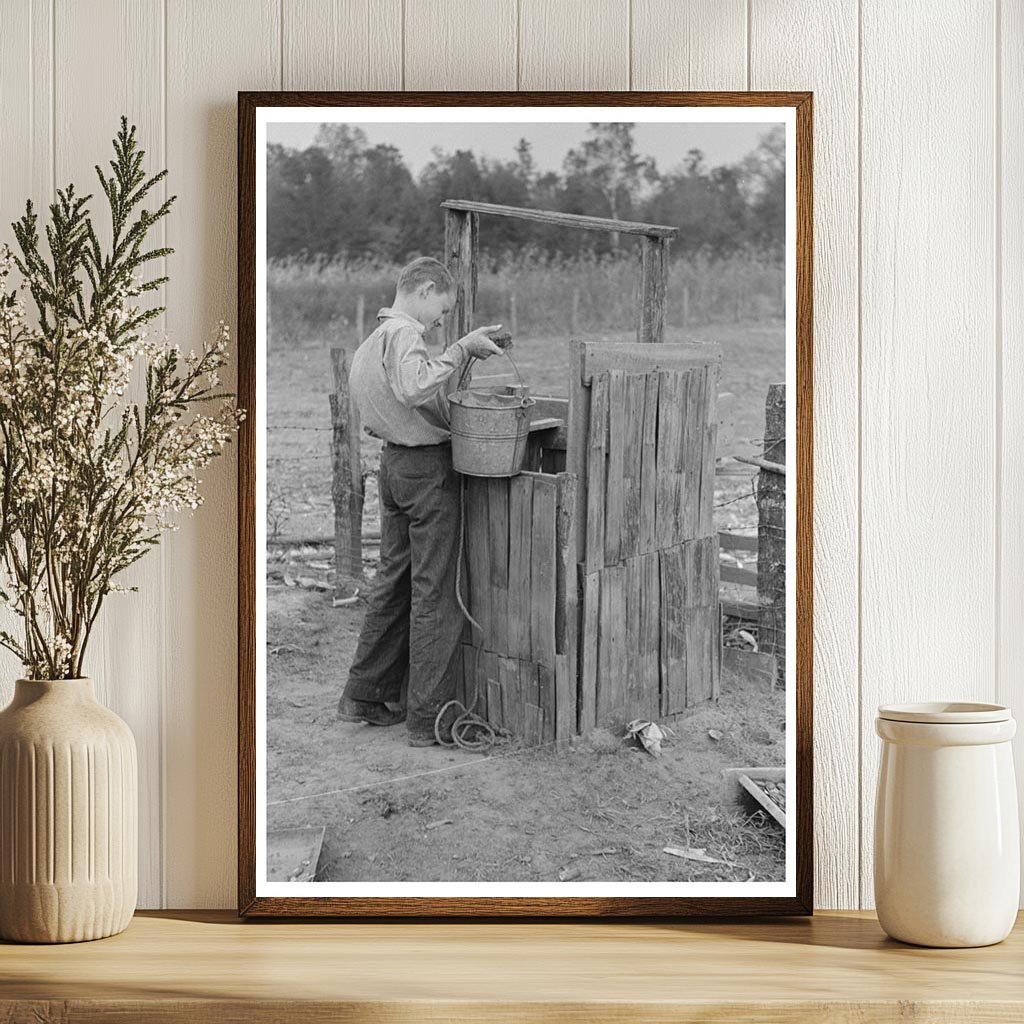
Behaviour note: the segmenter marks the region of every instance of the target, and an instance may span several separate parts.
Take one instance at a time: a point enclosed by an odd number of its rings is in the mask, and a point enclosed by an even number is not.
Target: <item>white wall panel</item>
[[[632,60],[632,80],[630,88],[637,90],[741,90],[747,88],[748,50],[746,35],[748,0],[632,0],[631,46]]]
[[[999,655],[996,700],[1016,709],[1018,723],[1024,716],[1024,138],[1020,129],[1024,122],[1024,3],[1004,2],[1000,6],[998,105],[995,112],[998,126],[996,180],[1000,202],[996,212],[997,306],[995,312],[1001,336],[1001,362],[997,367],[997,392],[1001,401],[1001,542],[997,569],[1000,580]],[[1024,823],[1024,736],[1015,743],[1018,790]]]
[[[234,906],[236,867],[236,626],[237,610],[236,445],[203,474],[205,503],[167,542],[167,611],[166,820],[169,843],[166,868],[166,901],[172,907]],[[180,196],[168,222],[168,240],[177,250],[169,260],[168,316],[170,336],[186,347],[215,335],[218,320],[236,321],[236,92],[280,88],[281,76],[280,8],[277,0],[167,0],[167,142],[172,191]],[[222,375],[232,380],[234,368]]]
[[[151,174],[163,168],[163,14],[161,0],[108,0],[100,5],[86,0],[57,0],[54,6],[54,156],[57,187],[74,183],[78,194],[93,193],[90,209],[102,243],[110,244],[110,212],[94,169],[98,163],[107,174],[121,115],[137,126],[140,147],[146,151],[146,169]],[[97,697],[124,718],[134,732],[139,755],[140,907],[160,907],[163,899],[163,820],[162,810],[164,659],[161,642],[165,595],[162,567],[163,552],[152,552],[125,573],[122,586],[139,586],[139,593],[108,595],[91,637],[84,672],[95,679]],[[141,373],[126,398],[144,402],[145,389]],[[149,268],[149,278],[163,275],[163,260]],[[163,227],[154,230],[151,248],[163,243]],[[163,301],[162,292],[143,297],[148,301]],[[153,199],[163,201],[164,189],[158,188]]]
[[[282,87],[287,90],[398,90],[402,88],[402,0],[281,0],[283,41]]]
[[[152,167],[167,165],[178,202],[167,224],[169,333],[186,347],[212,334],[220,317],[235,323],[235,96],[239,89],[811,89],[815,91],[816,379],[816,902],[826,907],[871,904],[871,824],[877,753],[872,721],[878,702],[946,695],[1020,703],[1024,695],[1024,415],[1024,155],[1019,127],[1024,119],[1024,7],[1008,0],[943,0],[927,5],[878,0],[778,4],[763,0],[381,0],[0,0],[0,216],[4,239],[28,194],[46,204],[55,180],[90,184],[123,109],[138,125]],[[233,450],[205,475],[205,505],[133,576],[143,592],[110,605],[92,665],[102,691],[135,728],[143,766],[142,905],[232,907],[235,897],[235,629],[236,599],[235,460]],[[0,659],[0,699],[6,699],[19,667]]]
[[[990,699],[994,691],[996,624],[996,347],[994,305],[994,5],[974,0],[921,5],[892,0],[873,0],[862,7],[862,64],[861,505],[861,900],[872,906],[871,846],[879,742],[872,727],[878,703],[939,698]],[[818,331],[819,346],[830,342]]]
[[[516,0],[406,0],[403,37],[404,51],[404,89],[409,90],[514,90],[516,86]]]
[[[558,4],[546,0],[519,0],[519,88],[523,90],[625,90],[633,87],[630,83],[630,21],[628,0],[562,0]]]
[[[52,195],[53,171],[52,109],[53,105],[52,16],[51,0],[7,0],[2,9],[3,25],[0,34],[0,194],[0,242],[17,248],[10,224],[24,213],[26,199],[32,199],[37,211],[44,213]],[[14,681],[23,674],[18,657],[0,647],[0,706],[5,706],[13,695]],[[16,636],[20,620],[5,608],[0,608],[0,627]]]
[[[814,170],[815,268],[814,313],[815,343],[815,647],[814,670],[815,696],[815,882],[817,903],[822,907],[858,906],[859,847],[858,756],[859,676],[858,594],[855,585],[858,566],[857,504],[858,500],[857,141],[858,99],[856,7],[827,0],[784,5],[755,0],[751,21],[751,89],[810,89],[815,93]],[[806,39],[831,40],[831,47],[806,45]]]

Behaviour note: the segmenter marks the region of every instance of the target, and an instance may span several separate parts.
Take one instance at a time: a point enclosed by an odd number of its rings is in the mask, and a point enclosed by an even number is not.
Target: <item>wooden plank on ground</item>
[[[659,549],[669,548],[675,541],[677,507],[680,485],[679,478],[681,459],[681,428],[682,376],[677,373],[660,373],[659,378],[659,396],[656,453],[657,471],[655,489],[656,519],[656,542]]]
[[[657,549],[656,524],[657,444],[659,374],[649,372],[645,377],[644,410],[641,449],[640,516],[638,551],[649,552]]]
[[[626,377],[624,404],[625,437],[622,481],[623,503],[623,516],[621,530],[621,558],[631,558],[639,552],[640,544],[641,488],[642,482],[642,450],[644,426],[646,374],[631,374]]]
[[[605,515],[607,464],[606,455],[607,451],[609,384],[608,375],[603,375],[594,381],[590,406],[590,424],[587,459],[586,526],[585,564],[587,573],[595,572],[605,564]]]
[[[555,643],[556,531],[557,482],[555,478],[537,476],[533,482],[533,530],[531,560],[531,656],[534,661],[554,671]]]
[[[531,560],[533,517],[533,477],[520,475],[510,480],[509,509],[509,648],[508,653],[516,657],[525,657],[530,655]]]
[[[626,375],[620,371],[614,370],[609,373],[608,398],[608,452],[605,491],[605,518],[604,565],[616,565],[622,560],[622,536],[625,505],[626,447]]]
[[[494,478],[486,481],[488,552],[490,591],[489,607],[491,614],[490,632],[485,643],[489,649],[504,654],[509,651],[509,479]]]
[[[582,377],[583,355],[583,342],[570,340],[570,353],[568,416],[566,431],[566,470],[577,478],[576,509],[575,521],[578,525],[575,560],[582,563],[585,558],[587,539],[585,529],[586,522],[590,426],[591,418],[591,388],[583,383]]]
[[[595,727],[597,719],[597,681],[599,673],[600,641],[600,573],[585,574],[581,566],[583,602],[582,622],[579,649],[582,663],[580,667],[579,711],[578,726],[580,734],[585,735]]]

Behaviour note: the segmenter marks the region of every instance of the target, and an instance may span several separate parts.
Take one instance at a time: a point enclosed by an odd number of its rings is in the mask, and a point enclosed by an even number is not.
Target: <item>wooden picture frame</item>
[[[812,435],[812,94],[805,92],[239,92],[238,101],[238,402],[248,413],[240,433],[238,488],[239,580],[238,665],[238,912],[248,917],[325,916],[344,918],[629,918],[811,914],[813,905],[812,774],[812,523],[813,494]],[[264,390],[258,379],[257,162],[265,159],[265,151],[257,151],[258,121],[268,108],[307,108],[313,122],[328,108],[363,108],[428,108],[439,115],[458,107],[579,108],[578,121],[593,121],[591,108],[774,108],[787,122],[793,162],[788,164],[792,248],[786,310],[791,385],[795,391],[796,444],[789,446],[787,465],[796,472],[795,498],[790,489],[789,508],[797,511],[786,537],[794,537],[796,578],[789,606],[796,609],[788,630],[795,631],[795,666],[787,684],[794,695],[787,724],[796,797],[790,804],[788,838],[793,852],[783,895],[688,895],[688,883],[678,883],[679,895],[616,894],[614,882],[608,894],[576,896],[567,882],[564,895],[322,895],[269,893],[265,878],[258,878],[257,852],[259,847],[258,774],[260,722],[257,677],[260,662],[257,587],[266,585],[257,576],[257,457],[263,412],[256,397]],[[658,266],[665,253],[651,233],[641,263],[652,271],[641,304],[638,341],[658,341],[662,327],[658,312],[646,300],[657,293]],[[466,224],[466,235],[447,239],[448,248],[474,245],[477,217],[502,212],[452,197],[453,224]],[[471,323],[464,295],[454,311],[450,332],[460,332]],[[578,552],[586,560],[585,537]]]

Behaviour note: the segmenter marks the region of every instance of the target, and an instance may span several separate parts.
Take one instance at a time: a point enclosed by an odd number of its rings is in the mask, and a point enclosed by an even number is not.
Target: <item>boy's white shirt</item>
[[[444,385],[455,372],[461,370],[469,355],[460,339],[439,356],[432,358],[424,341],[425,325],[408,313],[389,307],[382,307],[377,314],[380,324],[358,348],[353,358],[350,379],[351,390],[364,426],[376,435],[395,444],[417,446],[441,443],[450,439],[448,403]]]

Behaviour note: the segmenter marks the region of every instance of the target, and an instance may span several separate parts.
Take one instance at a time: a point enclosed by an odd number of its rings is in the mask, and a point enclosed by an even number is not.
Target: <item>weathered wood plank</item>
[[[682,624],[684,609],[684,584],[680,564],[682,554],[679,545],[661,550],[659,559],[661,600],[660,619],[660,635],[661,711],[662,715],[674,714],[685,709],[685,637]]]
[[[608,445],[607,476],[605,488],[605,520],[604,565],[616,565],[623,559],[623,538],[625,503],[626,453],[626,404],[627,376],[620,371],[614,370],[609,373],[608,407]]]
[[[514,658],[499,656],[498,661],[498,674],[502,695],[502,717],[505,729],[515,736],[522,736],[522,716],[519,681],[519,660]]]
[[[555,672],[555,718],[553,738],[559,741],[567,740],[577,732],[577,706],[576,702],[577,680],[571,670],[571,662],[568,655],[558,653],[556,657]]]
[[[609,566],[601,571],[601,626],[598,679],[597,684],[598,725],[616,728],[624,724],[624,711],[626,700],[626,664],[625,635],[626,625],[625,602],[625,566]]]
[[[510,480],[509,507],[509,585],[508,611],[509,617],[509,653],[517,657],[529,656],[531,647],[530,632],[531,573],[533,506],[533,478],[522,474]]]
[[[724,531],[720,531],[718,535],[721,549],[729,551],[741,551],[758,552],[759,539],[756,534],[748,536]]]
[[[591,398],[587,474],[586,541],[584,560],[588,573],[593,572],[605,565],[605,518],[607,463],[606,457],[609,410],[609,380],[606,374],[595,380]]]
[[[600,659],[600,573],[585,574],[580,566],[582,580],[583,602],[582,631],[579,646],[581,660],[578,727],[581,734],[586,734],[595,727],[597,720],[597,687]]]
[[[459,210],[512,218],[585,230],[593,230],[673,239],[679,231],[676,227],[589,216],[463,200],[446,200],[440,205],[447,210]]]
[[[581,344],[582,354],[581,372],[583,384],[592,384],[594,378],[607,371],[618,370],[629,373],[670,372],[679,372],[713,363],[721,363],[721,349],[717,344],[693,342],[665,344],[654,346],[632,342],[586,342]]]
[[[543,713],[542,726],[542,742],[548,742],[555,739],[555,728],[557,699],[556,682],[556,667],[537,663],[536,667],[537,677],[537,702]]]
[[[643,680],[641,616],[643,577],[640,557],[632,557],[624,562],[625,576],[624,592],[625,620],[624,650],[623,655],[624,669],[625,709],[624,716],[627,720],[643,716],[646,709]]]
[[[531,655],[533,660],[553,670],[555,653],[556,525],[557,484],[555,478],[537,477],[533,483],[533,530],[531,560]]]
[[[733,583],[755,587],[756,588],[758,584],[758,573],[753,570],[740,568],[724,563],[720,565],[720,578],[722,582],[726,582]]]
[[[455,282],[456,294],[451,313],[446,319],[444,328],[446,348],[471,331],[476,301],[477,271],[475,256],[478,250],[479,224],[477,214],[448,209],[445,214],[444,262]],[[452,376],[452,387],[455,386],[457,374]]]
[[[575,559],[578,563],[585,561],[587,537],[586,533],[590,422],[591,418],[591,387],[584,385],[582,377],[584,351],[583,342],[572,340],[570,344],[569,389],[565,470],[577,478],[576,511],[577,534]]]
[[[646,236],[642,239],[639,254],[640,268],[637,337],[638,343],[661,343],[663,340],[667,292],[669,237]]]
[[[660,550],[671,546],[676,540],[678,505],[680,489],[682,390],[683,376],[674,372],[660,372],[659,377],[659,397],[656,450],[657,475],[655,485],[656,521],[655,525],[657,546]]]
[[[468,549],[470,612],[480,627],[483,635],[476,638],[476,642],[485,644],[492,633],[491,592],[490,580],[486,480],[467,476],[464,480],[465,493],[466,535]]]
[[[544,720],[545,716],[542,708],[535,704],[527,702],[523,706],[524,723],[522,735],[524,745],[528,747],[537,747],[543,742]]]
[[[489,649],[505,654],[509,652],[509,479],[494,478],[486,480],[487,521],[484,525],[487,531],[488,543],[489,576],[491,592],[489,602],[491,614],[490,632],[487,642]]]
[[[631,374],[626,377],[625,400],[625,425],[623,483],[623,519],[621,531],[621,558],[634,557],[640,550],[642,466],[642,451],[645,422],[645,406],[646,374]]]
[[[705,417],[700,487],[698,535],[703,537],[714,533],[715,472],[718,442],[719,421],[718,416],[718,392],[720,368],[717,364],[712,364],[705,368],[705,387],[704,391]]]
[[[659,374],[651,372],[645,375],[644,408],[641,447],[639,528],[638,551],[649,552],[657,548],[656,523],[657,452],[657,436],[659,389]]]
[[[660,619],[661,594],[658,552],[650,552],[640,556],[641,574],[640,643],[639,659],[641,664],[641,687],[643,695],[643,715],[652,718],[659,717],[661,710],[660,652],[659,645],[661,628]]]
[[[504,715],[503,704],[503,694],[500,677],[496,679],[490,677],[487,681],[487,721],[498,730],[507,728]]]

